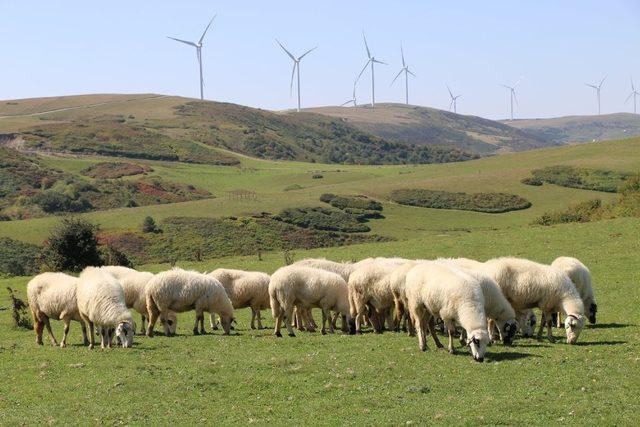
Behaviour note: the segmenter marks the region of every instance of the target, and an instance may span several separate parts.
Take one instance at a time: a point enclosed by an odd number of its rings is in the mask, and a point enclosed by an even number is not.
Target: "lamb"
[[[491,259],[485,263],[484,271],[494,279],[507,299],[518,314],[538,306],[548,320],[552,312],[562,311],[568,315],[565,324],[568,344],[575,344],[584,326],[584,305],[576,288],[567,275],[557,268],[523,259],[508,257]],[[551,342],[555,341],[550,323],[546,326],[548,338]],[[540,339],[545,322],[541,322],[538,333]]]
[[[169,312],[184,312],[195,309],[196,317],[193,331],[195,335],[204,333],[204,311],[219,314],[224,335],[229,335],[231,324],[233,320],[233,306],[221,283],[213,277],[193,271],[186,271],[179,268],[174,269],[157,274],[147,283],[146,292],[146,303],[149,316],[149,323],[147,329],[147,337],[153,337],[153,329],[159,316],[166,321]],[[166,322],[163,327],[167,336],[172,335]],[[198,332],[198,322],[202,326]]]
[[[154,273],[144,272],[140,272],[133,270],[130,272],[124,272],[119,281],[123,288],[127,308],[132,308],[138,312],[141,316],[141,335],[146,333],[145,325],[148,315],[146,303],[146,284],[154,277]],[[177,328],[177,315],[173,312],[167,313],[167,321],[170,334],[174,335]]]
[[[488,328],[484,309],[485,303],[481,286],[477,279],[459,269],[437,262],[422,262],[417,264],[407,273],[405,290],[409,312],[414,321],[419,341],[419,348],[423,351],[427,350],[426,341],[426,329],[428,329],[437,347],[442,348],[441,344],[435,333],[435,317],[439,316],[444,322],[447,328],[449,336],[449,352],[454,355],[455,351],[453,344],[453,333],[457,322],[466,332],[468,339],[467,344],[470,348],[474,360],[482,363],[489,340]]]
[[[43,273],[32,278],[27,285],[27,292],[29,305],[34,321],[34,330],[36,334],[36,343],[42,345],[43,328],[46,326],[52,345],[58,345],[50,325],[49,318],[62,320],[64,324],[63,336],[60,346],[65,348],[71,320],[81,323],[84,344],[88,346],[89,342],[87,336],[86,327],[79,313],[76,297],[78,278],[62,273]]]
[[[591,324],[595,324],[596,322],[597,305],[595,301],[590,270],[581,262],[578,259],[570,257],[560,257],[552,262],[551,266],[562,270],[572,281],[581,297],[585,307],[588,311],[588,319]]]
[[[115,333],[124,348],[130,348],[133,343],[133,337],[136,327],[132,317],[126,306],[123,288],[119,282],[111,275],[99,268],[93,267],[87,267],[80,275],[77,290],[77,303],[80,316],[89,326],[90,349],[94,348],[94,325],[98,325],[101,332],[101,348],[111,347],[111,330],[115,327]]]
[[[262,272],[252,271],[247,271],[219,268],[208,274],[217,279],[223,286],[232,304],[234,309],[250,307],[252,311],[251,323],[250,324],[251,329],[256,329],[255,324],[255,320],[257,319],[258,330],[263,328],[261,321],[260,311],[270,307],[269,295],[268,290],[270,278],[268,274]]]
[[[376,333],[383,333],[385,318],[395,305],[394,296],[386,276],[400,266],[409,261],[401,258],[370,258],[355,264],[354,270],[349,277],[348,285],[349,289],[349,298],[351,309],[351,317],[355,318],[357,334],[361,333],[361,317],[367,313],[367,308],[371,313],[371,321]],[[391,328],[394,321],[389,319]]]
[[[294,265],[279,268],[272,276],[269,285],[269,292],[272,314],[276,322],[274,333],[278,338],[282,336],[280,330],[283,319],[290,337],[295,336],[291,323],[295,305],[304,309],[315,307],[322,309],[322,334],[326,333],[325,323],[329,322],[329,333],[334,332],[330,314],[330,309],[339,312],[345,316],[353,333],[353,324],[349,312],[349,302],[347,284],[341,276],[335,273],[309,267]]]
[[[467,268],[467,266],[475,265],[476,261],[465,259],[438,259],[437,261],[461,270],[475,278],[480,285],[482,290],[485,304],[485,312],[486,316],[489,320],[488,325],[488,329],[491,341],[495,341],[493,334],[493,322],[497,325],[500,340],[506,345],[510,345],[517,330],[516,314],[512,306],[507,300],[494,280],[482,271],[474,268]]]

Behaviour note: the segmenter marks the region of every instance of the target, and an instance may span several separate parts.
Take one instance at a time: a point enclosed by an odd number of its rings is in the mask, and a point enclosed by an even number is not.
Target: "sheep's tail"
[[[273,292],[269,292],[272,315],[274,319],[281,315],[282,311],[282,308],[279,302],[277,297],[277,293],[275,291]]]

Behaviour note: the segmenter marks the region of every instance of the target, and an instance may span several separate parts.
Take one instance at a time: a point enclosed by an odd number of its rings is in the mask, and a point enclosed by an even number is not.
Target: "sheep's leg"
[[[210,313],[210,325],[212,330],[218,330],[218,320],[217,322],[215,313]]]
[[[300,311],[302,320],[306,326],[306,330],[310,332],[316,332],[317,326],[313,318],[312,314],[311,309],[301,309]]]
[[[325,325],[326,327],[327,317],[328,317],[326,312],[325,309],[321,309],[322,315],[322,320],[321,333],[322,335],[326,335],[326,330]],[[331,322],[330,315],[329,317],[329,323]]]
[[[550,342],[554,343],[555,342],[555,338],[553,336],[553,331],[551,317],[550,315],[546,317],[550,318],[549,319],[547,322],[547,336]]]
[[[415,324],[419,342],[419,347],[421,351],[425,351],[428,349],[427,344],[427,338],[426,334],[427,326],[426,317],[426,313],[416,313],[416,319]]]
[[[70,327],[70,319],[66,318],[62,320],[64,325],[62,341],[60,343],[60,347],[62,348],[66,347],[66,343],[68,334]]]
[[[305,309],[305,314],[308,320],[309,324],[314,330],[313,332],[315,332],[315,329],[317,329],[317,325],[314,318],[313,317],[311,308],[307,308],[309,309]]]
[[[496,341],[495,338],[495,323],[493,319],[488,319],[487,322],[487,327],[489,335],[490,340],[492,343]]]
[[[140,333],[143,334],[144,334],[146,330],[145,327],[146,316],[143,313],[141,316],[141,326]]]
[[[562,329],[560,328],[564,328],[564,326],[562,318],[562,312],[557,312],[557,328]]]
[[[448,331],[449,341],[448,346],[448,350],[450,354],[454,354],[456,353],[455,349],[453,345],[453,340],[454,336],[455,326],[454,322],[450,321],[445,321],[445,325]]]
[[[251,310],[251,314],[252,312],[250,324],[250,329],[255,330],[255,322],[256,312],[252,307]]]
[[[416,335],[416,331],[415,329],[414,322],[410,313],[407,311],[405,314],[407,324],[407,328],[406,328],[408,336],[412,337]]]
[[[87,330],[86,325],[84,321],[80,321],[79,324],[80,322],[83,338],[83,345],[88,346],[89,344],[89,340],[87,334]]]
[[[285,312],[284,317],[284,322],[290,337],[295,337],[295,334],[293,328],[292,329],[293,310],[292,308],[288,308]]]
[[[274,334],[277,337],[282,337],[281,331],[280,331],[283,318],[284,314],[282,310],[280,310],[280,311],[276,317],[275,321],[275,325]]]
[[[428,323],[429,331],[432,338],[437,348],[442,348],[444,347],[442,343],[440,341],[436,333],[435,321],[435,317],[434,316],[430,316]]]
[[[149,315],[148,323],[147,327],[147,331],[146,335],[149,337],[153,337],[154,333],[154,328],[159,316],[160,312],[156,305],[152,303],[152,307],[148,307]]]
[[[198,310],[196,310],[195,315],[195,323],[193,329],[193,334],[195,335],[199,335],[200,333],[198,327],[201,315],[203,318],[203,314],[202,311]]]
[[[51,341],[52,346],[56,346],[59,344],[58,343],[54,335],[50,324],[50,320],[48,317],[44,317],[44,324],[46,328]]]
[[[93,349],[95,346],[95,334],[94,323],[90,321],[88,322],[89,326],[89,349]]]
[[[543,330],[548,320],[550,323],[550,319],[548,319],[547,313],[543,311],[541,316],[541,320],[538,331],[537,335],[537,339],[541,341],[542,337]]]
[[[40,320],[35,318],[34,323],[34,328],[36,335],[36,344],[39,345],[43,345],[43,339],[44,323]]]
[[[460,340],[460,344],[462,347],[466,346],[467,342],[467,334],[465,329],[462,329],[459,339]]]
[[[259,309],[258,310],[257,308],[256,313],[258,328],[259,330],[263,329],[263,326],[261,320],[261,313]]]
[[[340,312],[335,312],[332,319],[331,324],[332,322],[332,327],[333,329],[337,329],[337,322],[340,315]],[[344,327],[343,328],[344,330]]]
[[[204,313],[201,313],[199,317],[200,329],[200,334],[205,336],[206,332],[204,324]],[[230,327],[233,328],[233,326]]]

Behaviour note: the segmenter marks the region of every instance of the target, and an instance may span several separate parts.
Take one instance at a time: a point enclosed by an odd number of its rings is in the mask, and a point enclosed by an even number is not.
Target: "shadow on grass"
[[[530,358],[540,358],[541,356],[533,354],[516,352],[505,352],[503,353],[489,353],[487,358],[493,361],[498,361],[496,362],[505,361],[516,360]]]
[[[512,348],[519,348],[517,347],[526,348],[547,348],[552,346],[548,342],[546,343],[541,342],[531,343],[521,343],[516,341],[511,347]]]
[[[607,346],[620,345],[627,344],[627,341],[594,341],[590,342],[588,341],[580,342],[580,341],[577,343],[573,345],[582,346]]]
[[[587,325],[588,330],[589,329],[610,329],[625,328],[635,326],[637,326],[632,324],[610,323],[596,323],[598,324],[591,325]]]

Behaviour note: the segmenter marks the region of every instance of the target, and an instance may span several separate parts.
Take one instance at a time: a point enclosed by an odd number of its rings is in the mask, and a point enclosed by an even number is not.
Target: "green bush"
[[[342,210],[348,208],[364,210],[382,211],[383,207],[379,202],[370,199],[364,196],[343,196],[327,193],[320,195],[320,200],[331,205],[332,206]]]
[[[344,212],[317,207],[309,207],[307,208],[289,208],[282,210],[276,218],[284,222],[304,228],[309,228],[317,230],[334,231],[338,231],[350,233],[359,232],[366,232],[371,231],[369,227],[361,223],[353,216]]]
[[[543,185],[543,181],[541,179],[533,177],[528,177],[523,179],[520,181],[524,184],[534,186],[541,186]]]
[[[41,248],[35,245],[19,241],[9,238],[4,237],[0,239],[0,274],[12,276],[20,276],[36,274],[39,270],[39,261],[41,252]]]
[[[153,218],[149,216],[147,216],[143,221],[142,227],[142,231],[145,233],[155,233],[159,231],[155,222]]]
[[[567,210],[559,212],[545,213],[533,221],[533,224],[546,226],[554,224],[577,222],[590,222],[602,208],[602,202],[598,198],[570,206]]]
[[[539,185],[543,182],[554,184],[566,187],[592,190],[606,192],[617,192],[618,189],[631,175],[627,173],[617,172],[609,170],[597,169],[580,168],[564,165],[560,165],[537,169],[532,171],[532,177],[528,178],[532,182],[523,182],[530,185]],[[537,184],[533,182],[541,182]]]
[[[519,196],[505,193],[474,193],[472,194],[420,189],[402,189],[392,191],[389,197],[392,201],[400,204],[430,208],[445,209],[468,210],[489,213],[501,213],[529,208],[531,204],[529,201]]]
[[[55,271],[69,271],[78,272],[88,266],[95,266],[102,265],[102,261],[98,245],[97,233],[99,229],[98,226],[80,218],[72,218],[64,218],[52,229],[45,243],[44,254],[44,261],[49,268]]]

